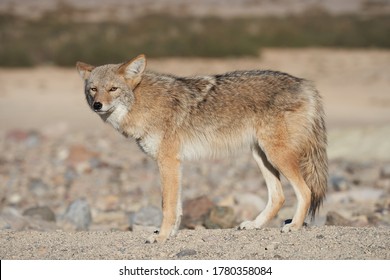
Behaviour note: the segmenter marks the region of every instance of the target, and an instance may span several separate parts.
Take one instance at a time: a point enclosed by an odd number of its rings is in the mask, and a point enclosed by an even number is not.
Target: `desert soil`
[[[324,99],[329,135],[330,180],[328,198],[314,224],[298,232],[283,234],[279,232],[279,224],[294,212],[295,199],[291,187],[284,182],[287,201],[283,210],[269,227],[263,230],[207,229],[198,224],[195,230],[184,229],[165,244],[144,244],[154,225],[135,226],[134,217],[142,208],[159,207],[160,201],[158,173],[154,163],[140,152],[133,142],[122,137],[98,119],[86,106],[82,90],[82,83],[75,70],[51,67],[42,67],[26,69],[0,69],[0,259],[390,259],[390,109],[390,52],[375,50],[329,50],[325,49],[277,50],[269,49],[262,52],[261,57],[234,59],[153,59],[148,62],[149,69],[182,75],[194,75],[223,72],[239,69],[271,69],[283,71],[313,80],[317,85]],[[258,210],[255,203],[264,204],[267,195],[263,180],[249,153],[232,159],[208,160],[185,164],[183,177],[184,201],[206,196],[213,205],[230,207],[236,214],[235,226],[243,219],[254,217]],[[81,198],[85,199],[88,212],[86,223],[82,230],[69,221],[69,205]],[[51,208],[43,222],[25,211],[37,206]]]

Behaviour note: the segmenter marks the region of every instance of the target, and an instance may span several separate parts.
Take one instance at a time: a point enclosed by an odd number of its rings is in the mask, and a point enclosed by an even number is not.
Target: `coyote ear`
[[[119,74],[121,74],[127,79],[135,79],[140,78],[141,74],[144,72],[146,65],[146,59],[145,55],[142,54],[129,61],[124,63],[120,66],[118,70]]]
[[[76,64],[76,68],[78,71],[82,79],[86,80],[89,78],[91,71],[96,67],[82,62],[77,62]]]

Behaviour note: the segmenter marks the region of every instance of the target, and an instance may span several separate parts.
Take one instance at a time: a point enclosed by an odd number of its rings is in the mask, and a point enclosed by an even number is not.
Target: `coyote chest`
[[[136,142],[143,152],[154,158],[156,158],[160,146],[161,140],[161,136],[158,134],[149,134],[142,137],[136,138]]]

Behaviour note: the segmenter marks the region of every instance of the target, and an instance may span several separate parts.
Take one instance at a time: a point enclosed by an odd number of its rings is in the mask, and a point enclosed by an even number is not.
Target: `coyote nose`
[[[103,106],[102,103],[98,102],[94,102],[93,105],[93,109],[96,111],[100,110]]]

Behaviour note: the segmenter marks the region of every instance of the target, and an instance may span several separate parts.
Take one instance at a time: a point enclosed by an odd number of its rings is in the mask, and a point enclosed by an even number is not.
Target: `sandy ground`
[[[331,227],[323,226],[305,229],[297,233],[281,234],[275,227],[258,231],[216,230],[182,230],[176,238],[163,245],[143,243],[148,233],[116,232],[79,232],[75,233],[59,231],[47,232],[22,231],[18,232],[6,230],[0,231],[0,259],[175,259],[179,258],[200,259],[382,259],[390,259],[390,228],[369,227],[365,228]],[[315,81],[324,99],[329,131],[329,158],[334,159],[389,161],[390,155],[390,120],[390,51],[368,50],[356,50],[352,51],[316,49],[294,50],[271,50],[264,50],[260,58],[224,59],[173,59],[150,60],[148,64],[150,69],[183,75],[218,73],[238,69],[271,69],[283,71]],[[82,91],[82,82],[75,70],[49,67],[40,67],[29,69],[0,69],[0,131],[8,131],[14,129],[33,129],[47,131],[62,127],[72,133],[89,132],[101,129],[113,134],[86,106]]]
[[[0,232],[0,242],[5,245],[0,247],[0,255],[2,259],[140,259],[266,259],[319,259],[390,259],[390,230],[386,228],[366,228],[328,227],[314,227],[297,232],[282,234],[277,228],[268,228],[261,230],[239,231],[234,229],[218,230],[181,230],[176,238],[164,244],[145,244],[148,233],[116,232],[79,232],[75,233],[63,232],[48,233],[44,232]]]

